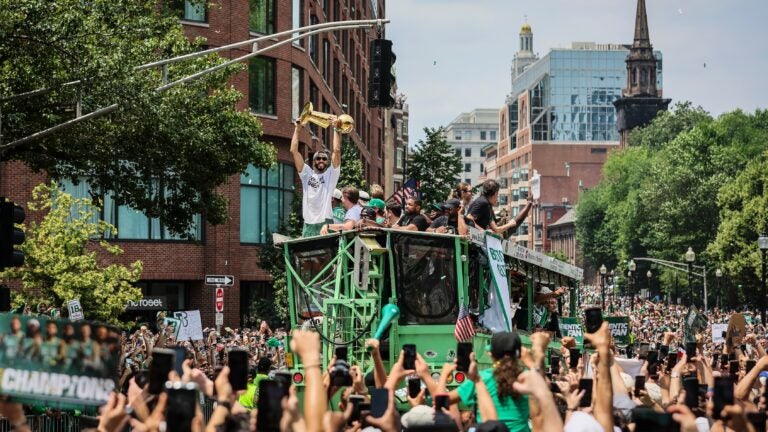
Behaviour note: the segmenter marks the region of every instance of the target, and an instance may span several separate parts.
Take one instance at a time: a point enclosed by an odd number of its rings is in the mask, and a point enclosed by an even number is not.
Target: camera
[[[336,347],[335,354],[336,359],[329,372],[331,384],[333,387],[352,386],[352,379],[349,370],[350,366],[347,360],[347,347]]]

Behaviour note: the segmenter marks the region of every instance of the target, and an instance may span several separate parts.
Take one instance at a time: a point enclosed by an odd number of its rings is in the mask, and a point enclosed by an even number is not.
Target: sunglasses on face
[[[318,157],[313,160],[317,161],[325,161],[329,160],[325,157]]]

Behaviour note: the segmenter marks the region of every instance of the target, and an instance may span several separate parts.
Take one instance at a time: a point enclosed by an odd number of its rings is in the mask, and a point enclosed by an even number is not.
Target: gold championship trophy
[[[313,110],[313,106],[311,102],[306,102],[299,117],[299,122],[303,125],[310,122],[324,128],[326,128],[331,125],[330,118],[334,115]],[[347,134],[354,130],[354,120],[349,114],[342,114],[336,117],[340,122],[339,132],[343,134]]]

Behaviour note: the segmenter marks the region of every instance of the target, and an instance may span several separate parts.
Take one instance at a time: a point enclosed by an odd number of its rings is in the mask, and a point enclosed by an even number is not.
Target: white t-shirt
[[[331,165],[321,174],[316,173],[311,167],[305,164],[299,176],[301,180],[303,190],[302,205],[304,222],[308,224],[313,224],[322,223],[329,219],[333,219],[332,206],[331,200],[333,192],[336,187],[340,174],[340,169]]]
[[[360,220],[361,218],[361,212],[363,208],[358,204],[355,205],[347,210],[344,219],[344,221],[351,220],[356,222]]]

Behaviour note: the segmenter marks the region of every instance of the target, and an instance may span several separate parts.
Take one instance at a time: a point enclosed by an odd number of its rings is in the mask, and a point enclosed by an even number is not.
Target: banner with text
[[[563,337],[573,337],[579,345],[583,344],[583,329],[577,318],[571,317],[565,317],[559,319],[559,326],[561,333]]]
[[[191,311],[186,311],[174,312],[174,317],[180,321],[179,333],[178,333],[177,341],[196,340],[203,340],[202,328],[200,314],[199,310],[193,310]]]
[[[0,394],[20,403],[49,408],[69,408],[80,409],[85,406],[96,406],[104,404],[116,385],[120,352],[120,336],[114,328],[86,321],[57,320],[3,312],[0,316]]]
[[[629,317],[619,316],[605,316],[604,320],[608,322],[610,330],[616,344],[621,345],[628,345],[630,340],[630,322]]]
[[[725,343],[728,326],[728,323],[714,323],[711,325],[712,335],[712,342],[716,344]]]
[[[492,287],[489,291],[489,308],[485,311],[481,317],[481,321],[484,326],[494,332],[507,331],[511,331],[512,327],[512,320],[509,290],[506,273],[506,265],[501,240],[491,235],[485,235],[486,250],[493,281]]]

